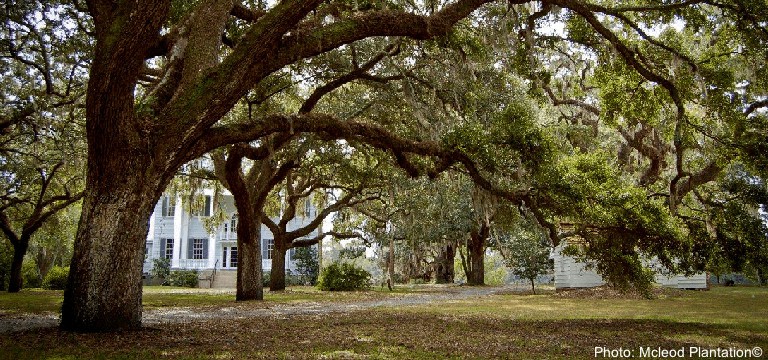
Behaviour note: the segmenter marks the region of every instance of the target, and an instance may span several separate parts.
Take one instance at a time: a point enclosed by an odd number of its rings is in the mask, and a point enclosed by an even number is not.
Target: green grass
[[[495,295],[471,299],[397,308],[380,308],[344,313],[248,319],[220,319],[203,322],[161,325],[140,331],[108,334],[76,334],[47,329],[0,335],[0,359],[239,359],[243,358],[350,359],[433,359],[437,358],[474,359],[501,358],[530,359],[594,359],[594,346],[637,349],[642,346],[676,349],[693,346],[747,349],[758,346],[768,350],[768,288],[737,287],[688,292],[653,300],[567,298],[555,294],[535,295]],[[341,302],[389,296],[399,296],[376,291],[353,293],[322,293],[310,288],[297,288],[283,293],[267,294],[265,304],[276,302]],[[186,306],[227,306],[232,303],[232,294],[168,294],[162,289],[145,289],[145,303],[156,300],[166,307],[175,301]],[[403,292],[440,291],[429,287],[414,287]],[[31,292],[23,296],[51,298],[51,294]]]
[[[745,330],[768,333],[768,288],[752,287],[714,287],[709,291],[680,291],[677,295],[650,300],[628,299],[585,299],[560,297],[549,294],[543,295],[497,295],[481,302],[469,300],[452,301],[444,303],[439,307],[430,306],[412,307],[403,310],[410,312],[428,312],[440,314],[495,316],[532,320],[589,319],[625,319],[704,323],[732,326]]]
[[[0,314],[34,313],[59,312],[63,298],[63,291],[34,289],[24,289],[18,293],[14,293],[0,292]]]

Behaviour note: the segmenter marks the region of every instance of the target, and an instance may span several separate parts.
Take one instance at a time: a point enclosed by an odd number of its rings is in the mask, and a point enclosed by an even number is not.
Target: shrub
[[[61,267],[55,266],[49,270],[44,279],[42,285],[43,289],[56,290],[64,290],[66,286],[69,272],[69,267]]]
[[[324,291],[341,291],[362,290],[370,288],[371,274],[361,268],[349,263],[334,263],[322,270],[318,284],[319,288]]]
[[[39,270],[35,261],[31,259],[23,262],[22,269],[23,286],[26,288],[37,288],[41,287],[42,281]]]
[[[162,258],[157,258],[153,260],[153,267],[150,274],[153,278],[158,278],[167,279],[170,273],[170,263],[171,265],[170,259]]]
[[[286,269],[285,282],[285,286],[298,286],[305,285],[306,281],[304,276],[293,274],[290,269]],[[271,278],[271,272],[264,269],[262,277],[262,283],[264,287],[269,287]]]
[[[262,273],[262,283],[263,287],[268,287],[270,286],[271,272],[269,271],[263,270]]]
[[[311,283],[310,279],[309,279],[302,275],[294,274],[293,274],[289,272],[286,275],[286,286],[302,286],[307,284],[308,283],[312,284]]]
[[[194,288],[198,286],[198,270],[175,270],[170,272],[167,278],[167,282],[169,286],[187,287]]]

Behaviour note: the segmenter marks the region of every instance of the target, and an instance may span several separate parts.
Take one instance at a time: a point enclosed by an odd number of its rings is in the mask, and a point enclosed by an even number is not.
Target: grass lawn
[[[546,359],[595,358],[595,347],[630,350],[635,357],[640,357],[639,348],[685,349],[688,353],[689,347],[749,349],[757,347],[768,350],[768,288],[742,287],[718,288],[708,291],[688,292],[653,300],[569,298],[553,294],[535,295],[498,295],[397,308],[388,307],[334,314],[300,315],[275,318],[223,319],[185,324],[168,324],[139,331],[110,334],[76,334],[47,329],[0,335],[0,358],[19,359],[71,359],[94,358],[143,359],[231,359],[264,358],[392,359],[477,358]],[[169,294],[159,290],[147,289],[144,300],[148,307],[182,303],[186,306],[231,306],[232,294]],[[390,296],[377,291],[347,294],[328,294],[309,289],[296,289],[279,295],[267,294],[267,302],[341,302]],[[44,309],[54,296],[50,293],[32,291],[23,294],[24,298],[50,298],[24,309]],[[13,301],[0,294],[0,306],[5,312]]]

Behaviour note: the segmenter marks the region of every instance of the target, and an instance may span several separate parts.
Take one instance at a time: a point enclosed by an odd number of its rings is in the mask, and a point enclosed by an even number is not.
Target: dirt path
[[[197,322],[226,318],[238,319],[262,317],[277,317],[284,318],[301,315],[314,315],[358,311],[378,307],[401,307],[436,303],[480,297],[506,292],[515,291],[515,289],[507,287],[446,287],[427,292],[406,293],[383,299],[372,299],[336,302],[321,302],[305,301],[294,303],[248,303],[227,307],[178,307],[154,309],[145,311],[143,315],[143,325],[148,326],[172,323]],[[27,314],[0,317],[0,333],[58,326],[59,321],[59,314]]]

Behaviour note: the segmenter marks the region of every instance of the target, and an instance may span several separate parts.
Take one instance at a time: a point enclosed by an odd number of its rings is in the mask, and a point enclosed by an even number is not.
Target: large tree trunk
[[[436,261],[436,283],[449,284],[454,282],[455,270],[454,264],[455,256],[455,245],[452,243],[446,243],[441,247],[439,255]]]
[[[244,211],[237,205],[239,218],[237,231],[238,235],[238,253],[237,284],[236,301],[263,300],[262,267],[261,230],[261,219],[251,211]]]
[[[394,241],[394,237],[390,236],[389,242],[389,246],[387,260],[387,281],[388,289],[392,292],[395,285],[395,262]]]
[[[161,176],[135,176],[146,171],[149,166],[137,157],[112,158],[114,165],[111,169],[119,168],[123,171],[92,171],[99,166],[89,166],[88,189],[82,208],[82,213],[74,246],[74,252],[62,309],[61,327],[66,330],[87,331],[108,331],[139,328],[141,324],[142,269],[149,218],[156,202],[169,178]]]
[[[285,290],[286,274],[285,265],[285,256],[287,251],[286,246],[283,245],[283,240],[276,237],[273,249],[272,260],[272,264],[270,276],[270,291],[278,291]]]
[[[18,244],[13,247],[14,249],[10,275],[10,280],[8,288],[8,293],[15,293],[20,291],[23,285],[22,270],[23,261],[29,245],[29,238],[25,239],[19,239]]]
[[[486,238],[485,233],[488,232],[484,230],[487,228],[483,225],[479,231],[472,231],[470,235],[470,240],[467,245],[467,249],[469,260],[469,270],[467,274],[467,283],[470,285],[484,285],[484,258]]]
[[[61,327],[68,330],[87,331],[108,331],[137,328],[141,326],[141,276],[149,218],[160,195],[180,164],[178,142],[160,141],[159,128],[174,122],[164,118],[162,124],[155,119],[138,117],[134,111],[136,83],[145,64],[145,58],[150,47],[156,44],[170,6],[170,1],[134,2],[116,6],[110,2],[88,1],[88,8],[93,18],[96,41],[91,64],[86,101],[86,131],[88,143],[88,163],[85,195],[62,309]]]

